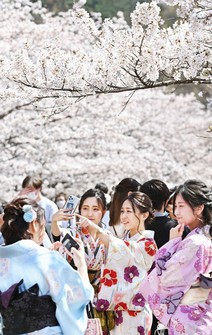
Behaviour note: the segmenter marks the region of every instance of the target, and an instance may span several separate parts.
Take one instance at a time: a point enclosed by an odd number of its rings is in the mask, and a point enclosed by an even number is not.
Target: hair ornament
[[[25,222],[29,223],[36,219],[37,218],[37,214],[36,213],[33,209],[31,205],[24,205],[22,208],[22,209],[24,213],[23,218]]]

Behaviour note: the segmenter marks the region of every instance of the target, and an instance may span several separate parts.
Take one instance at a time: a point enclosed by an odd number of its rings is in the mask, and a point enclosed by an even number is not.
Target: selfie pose
[[[99,240],[97,234],[97,229],[99,228],[103,229],[104,225],[102,219],[106,211],[106,201],[104,193],[98,189],[88,189],[81,197],[78,208],[78,214],[74,213],[77,220],[75,228],[71,225],[69,229],[64,230],[60,227],[58,219],[67,220],[73,217],[73,214],[68,213],[66,209],[61,210],[54,215],[52,225],[52,233],[55,239],[59,239],[67,244],[68,236],[63,236],[67,234],[77,237],[82,241],[85,251],[85,257],[90,281],[95,291],[95,300],[97,297],[97,293],[99,289],[101,268],[105,262],[105,256],[106,252],[104,244],[99,244]],[[105,334],[108,334],[112,327],[114,327],[114,317],[113,313],[104,311],[100,313],[96,311],[93,306],[93,311],[96,317],[100,319],[102,328]],[[94,227],[87,230],[83,223],[89,221]],[[70,244],[74,243],[72,238],[68,240]],[[73,265],[71,260],[69,260],[71,265]]]
[[[139,291],[140,284],[145,277],[153,262],[156,251],[156,245],[153,239],[154,232],[145,230],[144,223],[150,221],[153,217],[152,208],[152,204],[148,196],[139,192],[132,192],[124,201],[121,207],[120,220],[126,232],[124,240],[114,237],[111,233],[96,226],[89,220],[84,220],[79,224],[90,231],[95,230],[98,237],[98,242],[104,245],[107,250],[106,261],[102,269],[100,281],[100,288],[95,305],[98,310],[102,311],[106,310],[115,311],[115,326],[110,332],[111,335],[121,335],[125,334],[132,335],[148,335],[151,327],[152,319],[152,313]]]
[[[170,236],[171,240],[166,244],[160,248],[156,255],[155,267],[141,284],[140,292],[149,304],[154,314],[161,323],[168,328],[169,335],[205,335],[210,333],[212,316],[212,309],[211,302],[212,294],[211,290],[212,286],[212,263],[211,259],[212,251],[211,237],[212,229],[212,191],[203,182],[195,180],[189,180],[177,188],[175,192],[173,201],[174,207],[174,213],[177,219],[178,223],[177,227],[171,229]],[[182,235],[185,225],[192,231],[182,240]]]
[[[78,239],[79,249],[72,248],[71,253],[78,271],[74,270],[61,256],[58,252],[49,250],[44,247],[40,246],[43,240],[45,229],[44,210],[35,202],[27,198],[17,198],[7,205],[4,210],[3,223],[1,230],[5,241],[5,245],[0,246],[0,313],[2,314],[4,326],[4,333],[9,335],[33,333],[39,331],[39,335],[70,335],[70,332],[75,335],[84,335],[87,325],[86,304],[93,299],[93,289],[89,282],[84,256],[84,249],[82,243]]]

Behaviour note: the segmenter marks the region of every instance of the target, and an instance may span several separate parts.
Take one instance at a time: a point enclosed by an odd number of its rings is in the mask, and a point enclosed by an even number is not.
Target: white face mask
[[[31,192],[27,194],[27,197],[32,200],[36,200],[37,196],[38,196],[37,192]]]
[[[63,208],[66,202],[65,200],[58,200],[56,203],[59,209]]]

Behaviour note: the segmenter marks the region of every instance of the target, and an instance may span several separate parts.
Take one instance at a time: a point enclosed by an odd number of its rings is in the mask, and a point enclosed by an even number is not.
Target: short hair
[[[154,209],[159,211],[160,209],[161,211],[162,206],[166,204],[167,200],[169,199],[170,193],[168,186],[162,181],[158,179],[151,179],[143,184],[141,187],[141,191],[146,194],[148,195],[152,202],[153,206]]]
[[[99,182],[101,183],[97,183],[95,186],[95,189],[100,189],[102,192],[107,193],[108,193],[108,189],[107,185],[103,182]]]
[[[22,188],[25,188],[31,186],[35,188],[36,189],[38,189],[42,187],[43,181],[40,177],[31,175],[27,175],[24,179],[22,183]]]
[[[55,195],[55,203],[59,197],[63,197],[66,201],[67,199],[67,194],[63,192],[61,192]]]

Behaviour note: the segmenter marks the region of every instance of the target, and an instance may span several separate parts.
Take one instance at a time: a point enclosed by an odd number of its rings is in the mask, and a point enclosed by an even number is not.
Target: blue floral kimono
[[[93,299],[93,288],[89,283],[83,282],[78,272],[74,270],[58,252],[49,250],[36,244],[36,243],[30,240],[22,240],[7,246],[0,246],[0,291],[4,292],[15,283],[20,282],[23,278],[23,291],[31,287],[37,283],[39,287],[39,296],[49,295],[52,299],[56,306],[56,310],[55,315],[59,325],[57,326],[46,327],[38,331],[34,331],[29,334],[50,335],[68,335],[72,334],[77,335],[83,335],[86,329],[87,323],[86,304]]]

